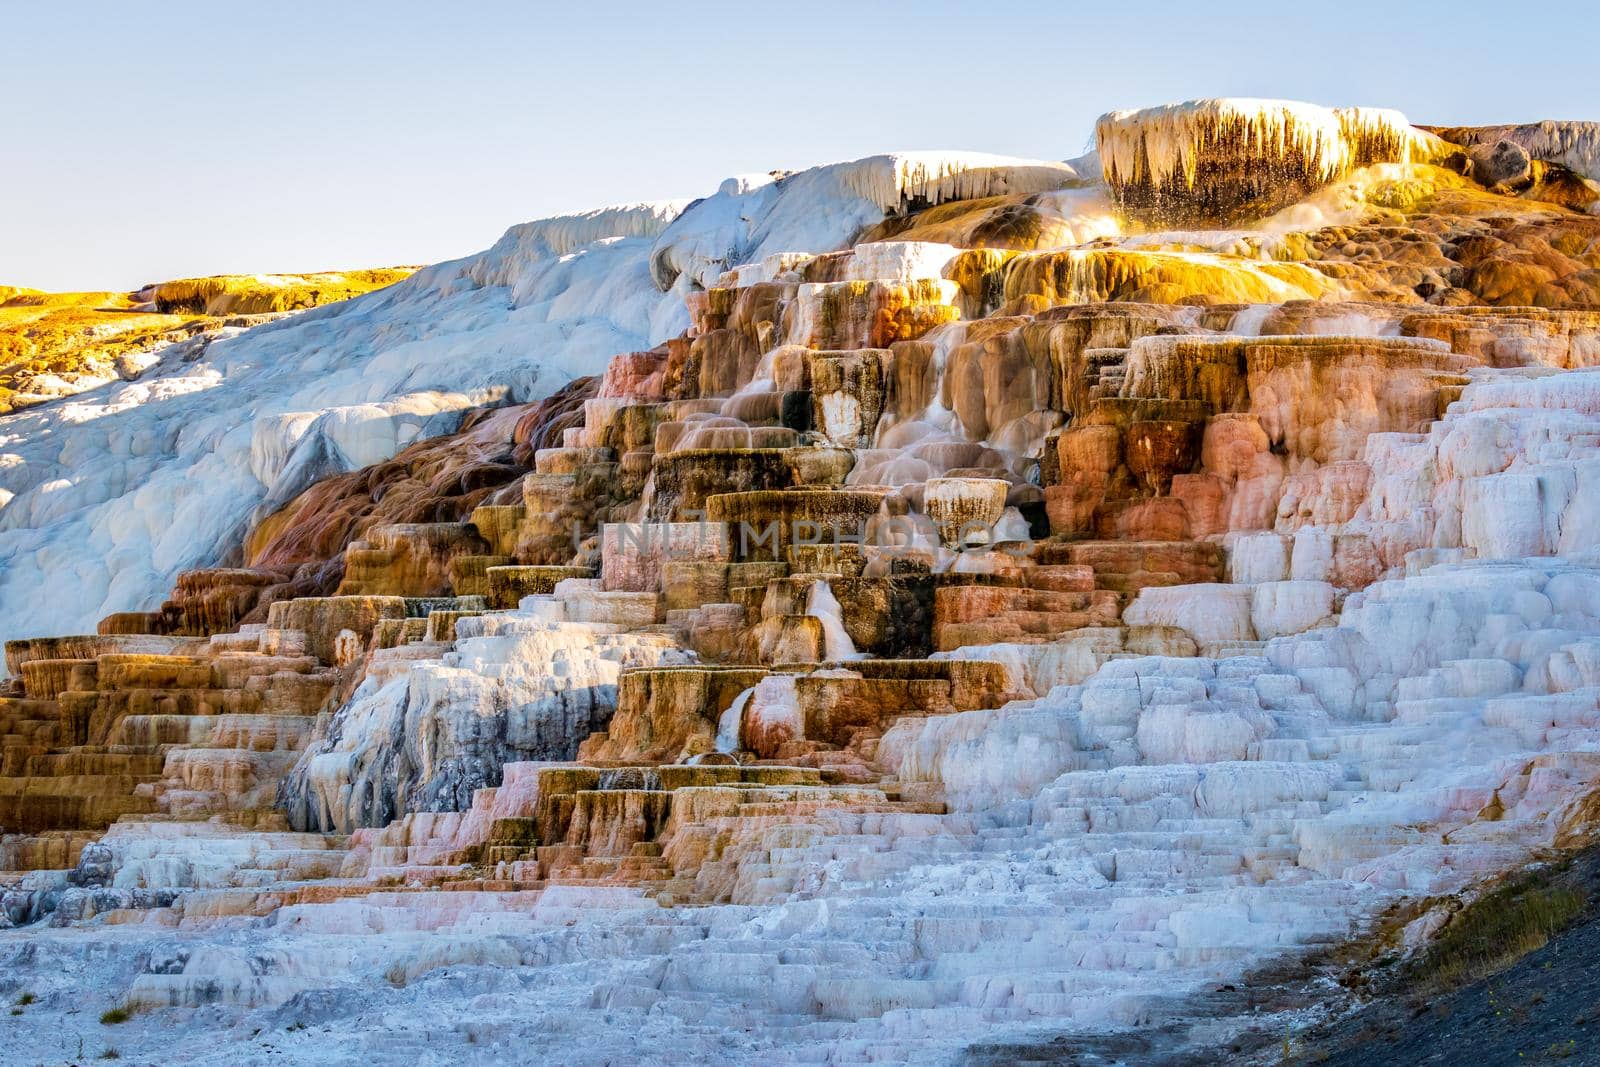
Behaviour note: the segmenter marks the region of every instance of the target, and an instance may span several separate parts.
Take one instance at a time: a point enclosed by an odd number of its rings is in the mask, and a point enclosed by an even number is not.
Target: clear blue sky
[[[513,222],[620,201],[706,194],[731,173],[796,167],[902,148],[971,148],[1047,159],[1080,154],[1101,111],[1203,96],[1247,95],[1398,107],[1419,123],[1448,124],[1600,117],[1600,21],[1592,2],[1415,4],[1411,2],[1135,3],[912,2],[643,4],[449,2],[83,3],[6,3],[0,27],[0,282],[55,289],[128,288],[161,278],[217,272],[293,271],[436,261],[484,248]]]

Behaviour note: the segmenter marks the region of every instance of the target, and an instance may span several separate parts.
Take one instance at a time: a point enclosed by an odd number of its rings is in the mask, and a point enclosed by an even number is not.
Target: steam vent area
[[[1312,978],[1270,997],[1258,977],[1356,951],[1421,953],[1484,886],[1589,841],[1600,806],[1600,134],[1595,123],[1424,129],[1391,110],[1221,98],[1104,115],[1092,154],[1066,164],[934,151],[732,178],[701,200],[619,206],[515,226],[488,252],[423,269],[375,292],[150,353],[122,377],[0,418],[0,926],[0,993],[33,998],[0,1037],[0,1059],[30,1063],[104,1045],[110,1011],[121,1056],[138,1063],[1138,1063],[1232,1046],[1276,1063],[1286,1036],[1347,995]]]

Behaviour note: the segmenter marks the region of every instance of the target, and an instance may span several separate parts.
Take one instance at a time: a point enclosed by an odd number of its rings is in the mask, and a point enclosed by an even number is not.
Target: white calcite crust
[[[581,622],[548,622],[530,613],[512,612],[458,623],[461,639],[434,659],[411,661],[400,672],[371,675],[306,750],[279,794],[291,822],[304,829],[346,832],[358,827],[382,826],[411,811],[458,811],[470,807],[473,791],[499,781],[503,765],[520,760],[573,758],[578,741],[605,727],[616,707],[617,680],[623,668],[687,662],[688,657],[661,635],[605,633]]]

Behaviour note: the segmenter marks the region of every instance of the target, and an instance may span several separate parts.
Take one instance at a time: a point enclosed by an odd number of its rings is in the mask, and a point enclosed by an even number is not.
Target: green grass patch
[[[107,1010],[101,1015],[99,1020],[101,1024],[110,1025],[125,1023],[132,1017],[132,1013],[125,1008],[118,1007]]]
[[[1535,872],[1490,891],[1456,913],[1420,961],[1412,977],[1420,989],[1433,992],[1457,988],[1500,971],[1547,944],[1550,938],[1577,919],[1588,905],[1584,894],[1571,886],[1551,884],[1551,871]]]

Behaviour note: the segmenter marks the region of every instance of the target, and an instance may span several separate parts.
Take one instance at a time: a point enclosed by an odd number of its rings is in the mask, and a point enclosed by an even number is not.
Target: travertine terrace
[[[8,677],[0,699],[0,962],[11,987],[41,999],[0,1048],[39,1059],[124,1008],[123,1055],[169,1061],[486,1062],[960,1062],[974,1046],[1122,1036],[1135,1055],[1284,1030],[1287,1018],[1197,1000],[1260,967],[1365,936],[1398,904],[1455,895],[1588,836],[1600,772],[1600,221],[1591,124],[1424,130],[1389,110],[1218,99],[1105,115],[1095,154],[1063,164],[930,152],[730,179],[704,200],[618,207],[513,227],[496,247],[360,299],[247,331],[138,379],[0,420],[0,591]],[[1399,934],[1401,949],[1423,943],[1447,912],[1433,908]]]

